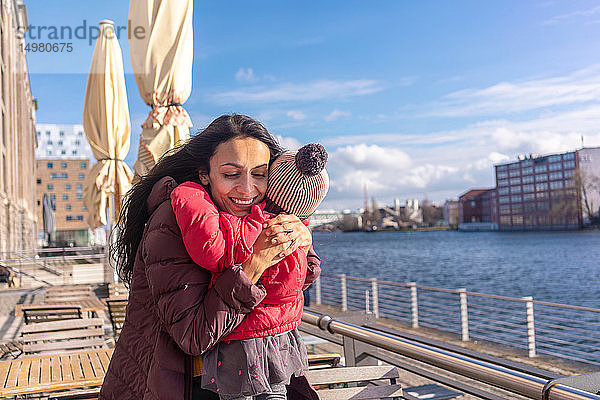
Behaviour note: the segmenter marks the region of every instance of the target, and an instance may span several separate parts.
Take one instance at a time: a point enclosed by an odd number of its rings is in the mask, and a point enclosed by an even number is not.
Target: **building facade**
[[[84,134],[82,125],[70,125],[36,124],[38,146],[36,157],[37,170],[36,177],[36,212],[38,221],[42,221],[44,194],[48,194],[53,205],[56,236],[56,244],[65,245],[71,244],[84,246],[95,243],[93,232],[89,228],[86,222],[87,216],[87,210],[83,201],[83,186],[90,169],[91,149]],[[42,233],[38,233],[39,237],[43,237]]]
[[[582,207],[584,224],[592,223],[596,224],[600,224],[600,146],[593,148],[583,148],[578,150],[579,172],[576,178],[576,184],[580,187],[581,191]]]
[[[458,207],[458,228],[461,230],[498,230],[497,201],[497,191],[493,188],[488,189],[472,189],[459,196]]]
[[[581,201],[581,194],[576,182],[577,173],[579,165],[577,152],[539,156],[535,155],[521,156],[519,161],[497,165],[495,167],[498,202],[499,230],[549,230],[580,229],[583,224]]]
[[[34,185],[35,167],[35,150],[37,145],[35,131],[35,115],[36,103],[31,92],[27,63],[23,47],[24,43],[23,34],[28,26],[26,9],[21,0],[8,1],[2,0],[0,4],[0,251],[9,251],[36,248],[37,224],[35,213],[35,189]]]

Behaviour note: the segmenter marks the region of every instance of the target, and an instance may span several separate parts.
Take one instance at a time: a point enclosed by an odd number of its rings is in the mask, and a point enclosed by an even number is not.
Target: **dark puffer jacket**
[[[263,287],[252,284],[240,268],[234,266],[226,270],[209,290],[211,274],[194,263],[186,252],[170,201],[170,193],[177,185],[173,178],[165,177],[156,183],[147,201],[148,210],[151,215],[147,223],[135,260],[125,321],[100,392],[99,400],[130,399],[191,400],[192,376],[192,356],[201,354],[234,329],[242,320],[266,295]],[[313,399],[317,396],[303,377],[294,380],[288,389],[292,398],[306,398]],[[309,257],[309,269],[319,271],[320,260],[313,252]]]

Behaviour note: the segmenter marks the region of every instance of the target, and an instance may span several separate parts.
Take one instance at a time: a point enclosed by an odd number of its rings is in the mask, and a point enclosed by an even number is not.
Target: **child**
[[[300,322],[303,308],[303,292],[319,275],[321,269],[310,270],[307,259],[308,249],[299,249],[275,265],[265,270],[259,281],[267,291],[265,299],[245,317],[241,324],[202,356],[202,387],[217,392],[222,399],[245,399],[249,396],[272,394],[274,398],[285,398],[285,387],[293,374],[300,375],[308,368],[305,346],[297,329]],[[282,212],[296,215],[308,226],[307,219],[324,198],[329,186],[329,179],[325,168],[327,153],[321,145],[309,144],[294,152],[285,152],[275,160],[269,170],[269,182],[264,202],[253,206],[249,214],[241,217],[218,211],[204,187],[198,183],[187,182],[180,185],[171,193],[171,202],[187,251],[195,262],[213,273],[212,283],[230,265],[246,261],[252,253],[252,247],[262,230],[262,224],[274,214]]]

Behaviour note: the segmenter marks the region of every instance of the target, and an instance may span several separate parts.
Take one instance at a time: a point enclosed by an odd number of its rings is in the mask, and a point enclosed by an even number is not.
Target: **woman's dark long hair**
[[[127,194],[120,214],[116,241],[111,246],[111,254],[116,266],[119,277],[126,283],[131,283],[135,258],[143,233],[146,223],[150,217],[146,205],[146,201],[150,194],[154,185],[161,179],[166,176],[173,178],[178,184],[188,181],[199,182],[199,170],[209,171],[209,163],[218,145],[234,138],[252,137],[264,143],[270,150],[271,162],[280,154],[282,150],[276,139],[270,134],[262,124],[247,116],[234,114],[221,116],[214,120],[208,127],[185,143],[167,152],[148,173],[135,183]]]

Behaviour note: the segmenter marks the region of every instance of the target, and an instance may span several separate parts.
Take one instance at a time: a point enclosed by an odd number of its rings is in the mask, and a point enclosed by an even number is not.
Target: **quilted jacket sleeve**
[[[182,234],[184,244],[189,254],[195,263],[213,272],[221,272],[225,260],[220,259],[224,257],[231,261],[231,247],[233,236],[232,228],[227,218],[221,218],[219,213],[206,190],[199,184],[192,182],[186,182],[176,187],[171,194],[171,203],[177,222]]]
[[[307,254],[308,265],[308,269],[307,274],[303,288],[305,290],[320,276],[321,272],[321,266],[320,268],[321,260],[317,254],[314,250],[312,246],[311,246]]]
[[[159,320],[165,329],[186,354],[200,355],[233,330],[254,307],[263,300],[266,294],[264,287],[252,284],[240,267],[235,265],[225,270],[210,289],[211,272],[197,266],[187,253],[169,201],[165,202],[153,215],[148,223],[141,244],[141,255],[152,296],[151,300],[155,303]]]

